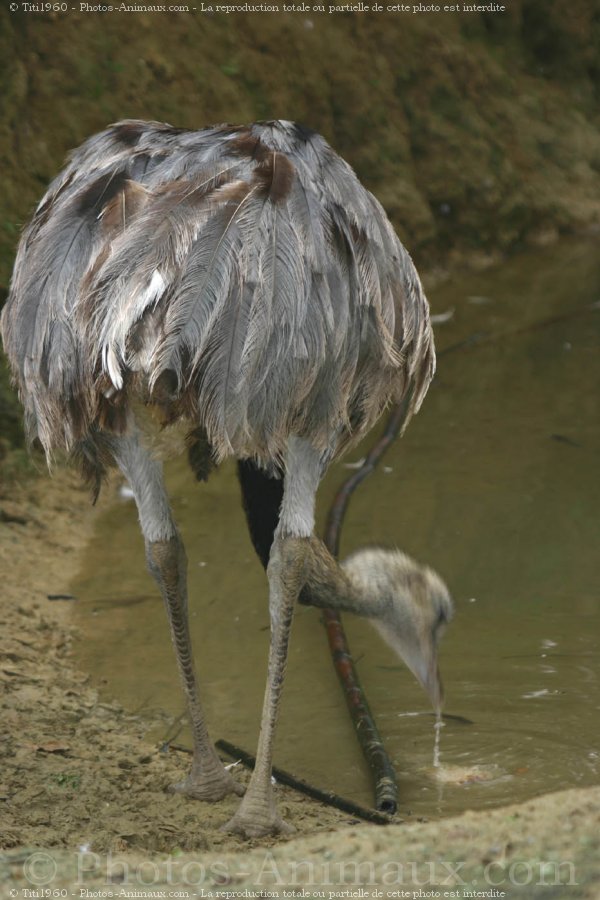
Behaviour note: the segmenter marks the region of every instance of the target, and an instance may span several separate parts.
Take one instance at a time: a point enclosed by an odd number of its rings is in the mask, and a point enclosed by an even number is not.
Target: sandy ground
[[[232,798],[213,806],[166,793],[167,785],[179,779],[189,760],[178,752],[162,752],[144,737],[156,722],[130,714],[116,704],[101,702],[87,675],[75,669],[69,652],[74,632],[69,620],[72,600],[47,597],[66,593],[96,515],[75,476],[62,471],[52,480],[42,476],[24,487],[0,487],[0,686],[2,771],[0,778],[0,897],[249,897],[449,897],[600,898],[600,789],[567,791],[485,813],[469,812],[451,819],[378,826],[365,824],[278,787],[283,814],[298,828],[294,838],[244,842],[219,830],[238,802]],[[110,489],[100,503],[110,503]]]

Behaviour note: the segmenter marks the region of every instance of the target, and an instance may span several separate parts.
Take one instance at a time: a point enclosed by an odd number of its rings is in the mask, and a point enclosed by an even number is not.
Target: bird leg
[[[306,567],[314,524],[314,511],[315,497],[321,473],[320,455],[306,441],[293,437],[289,439],[283,494],[279,521],[270,551],[267,569],[271,634],[267,681],[255,767],[245,795],[237,811],[224,828],[247,837],[254,837],[272,833],[290,833],[295,829],[283,820],[277,809],[271,777],[274,737],[287,659],[288,647],[295,603],[306,581]]]
[[[269,585],[269,602],[271,618],[271,640],[269,656],[267,685],[264,699],[260,733],[255,766],[246,793],[238,810],[224,828],[248,837],[255,837],[271,833],[292,833],[295,829],[283,820],[277,809],[271,777],[274,738],[279,706],[286,666],[289,640],[295,603],[304,582],[304,570],[308,538],[280,538],[275,537],[267,570]]]
[[[232,791],[241,795],[243,789],[224,768],[217,755],[209,736],[198,692],[188,625],[186,573],[186,555],[181,539],[176,534],[168,540],[148,541],[146,547],[148,568],[158,584],[166,604],[171,633],[182,683],[186,697],[193,737],[194,749],[191,771],[183,781],[172,786],[171,791],[184,793],[197,799],[218,800]]]
[[[203,800],[218,800],[232,792],[241,795],[244,789],[235,782],[220,760],[209,736],[198,692],[188,625],[186,563],[185,549],[173,521],[162,473],[162,467],[134,437],[125,437],[116,441],[113,453],[135,496],[146,547],[146,557],[149,570],[158,584],[165,603],[179,670],[187,702],[193,737],[194,750],[191,771],[184,781],[173,786],[172,790]]]

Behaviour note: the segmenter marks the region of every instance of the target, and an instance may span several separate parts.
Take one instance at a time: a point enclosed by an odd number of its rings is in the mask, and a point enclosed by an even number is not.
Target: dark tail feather
[[[112,452],[112,443],[109,436],[97,430],[91,430],[86,438],[77,442],[72,452],[71,457],[80,470],[85,483],[92,495],[92,502],[94,506],[99,496],[102,485],[107,476],[107,470],[114,465],[114,458]]]

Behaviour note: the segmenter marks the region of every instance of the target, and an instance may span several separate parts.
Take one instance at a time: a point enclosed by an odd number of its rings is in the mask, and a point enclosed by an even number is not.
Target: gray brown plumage
[[[418,409],[432,378],[435,360],[428,308],[416,270],[378,203],[321,136],[291,122],[279,121],[190,132],[155,123],[124,121],[85,141],[49,188],[20,241],[8,300],[1,319],[2,338],[25,409],[29,436],[39,438],[49,459],[57,449],[76,455],[97,487],[105,466],[116,462],[130,483],[138,507],[148,566],[164,597],[194,738],[191,773],[176,789],[196,798],[214,800],[241,789],[222,765],[209,738],[198,690],[188,625],[185,551],[172,515],[157,448],[169,422],[186,435],[191,464],[199,478],[207,478],[212,465],[230,454],[246,462],[242,490],[253,540],[267,568],[271,630],[269,666],[256,766],[243,801],[228,827],[247,836],[287,830],[276,808],[270,777],[274,736],[294,606],[298,597],[372,616],[439,705],[436,647],[441,627],[451,614],[451,600],[442,582],[404,557],[372,554],[349,561],[346,575],[314,536],[314,504],[319,481],[330,460],[364,435],[390,401],[406,399],[407,419]]]
[[[205,426],[215,456],[252,456],[264,463],[281,458],[290,432],[304,436],[322,451],[331,451],[332,435],[339,450],[363,436],[388,402],[413,390],[411,412],[418,408],[432,376],[435,361],[427,306],[416,270],[375,198],[361,186],[352,170],[319,135],[288,122],[269,122],[241,128],[222,126],[191,133],[156,123],[129,121],[116,124],[85,142],[49,188],[21,239],[2,327],[4,343],[26,409],[29,433],[39,437],[48,455],[56,449],[71,450],[98,427],[123,431],[134,394],[166,407],[169,418],[179,415]]]

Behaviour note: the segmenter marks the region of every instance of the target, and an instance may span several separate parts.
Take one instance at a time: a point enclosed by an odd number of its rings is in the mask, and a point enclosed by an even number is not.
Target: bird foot
[[[231,793],[241,796],[245,793],[245,788],[234,780],[230,773],[223,769],[222,773],[207,775],[200,775],[192,772],[182,781],[169,786],[168,792],[184,794],[194,799],[214,802],[222,799]]]
[[[245,838],[252,838],[278,834],[289,835],[296,833],[296,828],[281,817],[274,803],[267,806],[249,806],[245,808],[245,800],[241,805],[231,819],[221,827],[221,831],[238,834]]]

